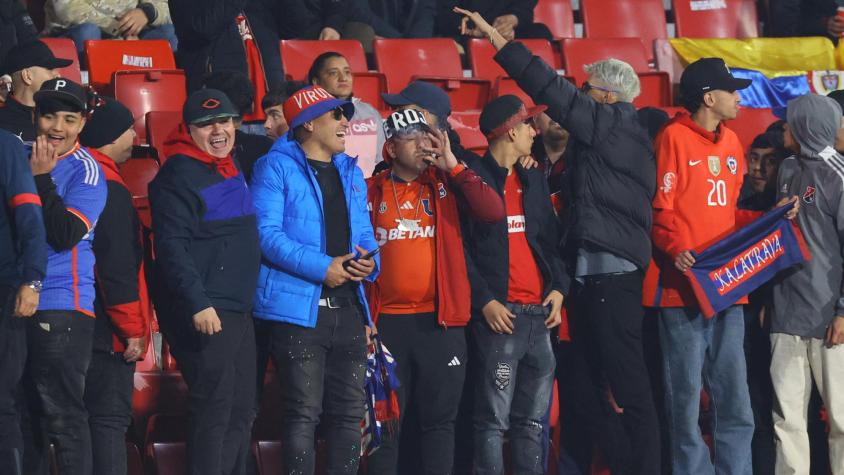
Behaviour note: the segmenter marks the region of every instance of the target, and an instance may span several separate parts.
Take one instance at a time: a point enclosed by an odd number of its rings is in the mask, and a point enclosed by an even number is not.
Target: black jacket
[[[836,0],[771,0],[769,10],[768,35],[778,37],[811,36],[826,36],[837,42],[838,38],[829,36],[826,25],[829,17],[836,15],[837,5]]]
[[[23,4],[18,0],[0,0],[0,61],[4,60],[6,55],[12,47],[20,43],[25,43],[37,39],[37,31],[32,19]]]
[[[211,166],[185,155],[171,155],[149,186],[158,286],[155,290],[157,311],[165,319],[187,323],[193,314],[210,306],[218,310],[245,313],[252,309],[261,258],[256,217],[251,195],[242,174],[226,179]]]
[[[558,251],[559,237],[559,223],[551,205],[549,189],[542,170],[538,168],[527,170],[517,164],[514,168],[522,183],[525,218],[525,235],[542,275],[544,284],[543,297],[553,290],[557,290],[564,294],[568,293],[570,281]],[[473,318],[477,318],[485,305],[494,299],[502,303],[507,302],[509,273],[508,223],[505,219],[492,224],[480,222],[464,216],[463,229],[468,273],[472,291],[472,302]],[[488,152],[483,158],[467,162],[480,178],[494,188],[502,199],[507,173]]]
[[[269,137],[252,134],[237,130],[235,136],[235,144],[231,154],[238,162],[247,182],[251,181],[252,170],[255,164],[258,160],[269,152],[274,142]]]
[[[519,20],[517,29],[525,27],[534,22],[534,10],[539,0],[437,0],[438,8],[436,26],[438,36],[455,37],[459,36],[459,28],[462,16],[453,12],[453,7],[457,6],[472,11],[477,11],[491,24],[499,16],[510,14],[515,15]]]
[[[567,157],[565,180],[562,185],[566,216],[563,228],[567,230],[566,244],[567,256],[585,243],[633,262],[640,270],[645,270],[650,262],[651,252],[652,201],[656,185],[656,168],[653,146],[646,131],[639,122],[635,107],[631,103],[600,104],[579,90],[518,42],[510,42],[494,58],[536,103],[549,106],[546,113],[570,133],[569,147],[573,147],[572,153]]]
[[[436,0],[352,0],[353,7],[350,11],[349,20],[361,22],[372,26],[376,35],[388,38],[431,38],[434,34],[434,23],[436,11]]]
[[[34,121],[34,108],[26,106],[21,103],[9,95],[5,103],[0,108],[0,129],[8,131],[19,138],[24,142],[33,142],[36,137]]]
[[[279,41],[269,0],[169,0],[170,13],[179,43],[179,47],[176,56],[179,67],[185,70],[188,92],[199,89],[204,75],[209,72],[221,70],[234,70],[248,74],[246,52],[235,20],[240,13],[244,13],[251,28],[260,53],[268,88],[283,81],[283,73],[280,56]]]

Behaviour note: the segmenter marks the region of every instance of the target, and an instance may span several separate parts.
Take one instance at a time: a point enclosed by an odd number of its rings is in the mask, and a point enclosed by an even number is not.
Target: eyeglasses
[[[613,89],[592,85],[588,81],[584,81],[583,86],[582,84],[581,91],[584,93],[588,93],[592,89],[593,89],[607,93],[617,93],[617,91]]]
[[[340,107],[336,107],[338,108],[333,109],[332,114],[333,119],[340,122],[345,115],[343,109]]]

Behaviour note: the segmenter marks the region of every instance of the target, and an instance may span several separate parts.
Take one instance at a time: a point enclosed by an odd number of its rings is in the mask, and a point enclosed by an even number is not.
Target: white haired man
[[[499,52],[495,58],[502,67],[536,103],[546,105],[548,116],[571,134],[574,149],[562,185],[563,200],[567,207],[563,229],[568,230],[562,254],[575,271],[570,298],[570,321],[575,354],[572,369],[575,397],[584,414],[591,422],[588,426],[592,439],[601,446],[613,473],[660,474],[660,445],[659,428],[642,349],[642,282],[651,254],[652,199],[656,188],[654,151],[646,130],[641,126],[632,102],[640,91],[639,81],[631,65],[611,58],[585,67],[588,79],[579,90],[518,42],[509,42],[478,14],[457,8],[456,12],[466,15],[490,40]],[[587,472],[592,455],[587,453],[576,462]],[[608,397],[608,388],[623,411],[612,410]]]

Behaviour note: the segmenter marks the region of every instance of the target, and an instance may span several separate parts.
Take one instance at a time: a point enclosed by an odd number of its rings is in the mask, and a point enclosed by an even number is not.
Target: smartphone
[[[376,255],[380,252],[380,247],[377,247],[377,248],[363,256],[361,256],[354,258],[348,260],[343,263],[344,267],[348,267],[350,263],[354,260],[362,260],[360,259],[366,260],[370,259]]]

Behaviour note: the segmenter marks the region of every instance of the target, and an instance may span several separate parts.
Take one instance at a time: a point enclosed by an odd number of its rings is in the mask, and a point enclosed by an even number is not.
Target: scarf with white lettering
[[[684,274],[689,280],[702,312],[706,318],[711,318],[774,277],[780,271],[801,263],[811,258],[808,248],[796,223],[783,217],[795,205],[789,204],[774,209],[696,255],[694,266]]]

